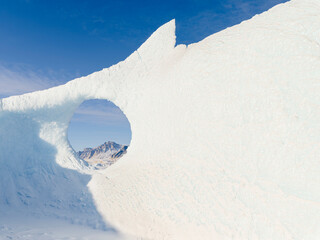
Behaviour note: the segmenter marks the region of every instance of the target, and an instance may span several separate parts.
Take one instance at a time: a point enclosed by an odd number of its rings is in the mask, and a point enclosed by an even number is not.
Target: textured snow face
[[[65,85],[43,91],[2,99],[0,118],[0,162],[6,166],[6,170],[1,169],[1,196],[6,195],[8,200],[0,203],[9,209],[19,198],[18,192],[22,187],[17,178],[29,186],[25,192],[35,191],[43,199],[56,199],[35,187],[44,185],[41,181],[51,169],[57,170],[56,178],[60,180],[62,173],[67,180],[56,186],[55,179],[49,178],[45,185],[49,192],[53,189],[59,189],[62,208],[65,201],[77,199],[80,192],[86,192],[84,203],[93,203],[106,222],[118,230],[137,236],[154,239],[264,239],[316,239],[320,234],[320,150],[319,146],[320,126],[320,90],[319,86],[320,72],[320,2],[315,0],[295,0],[279,6],[246,22],[213,35],[196,44],[175,46],[175,23],[171,21],[160,28],[136,51],[123,62],[85,77],[71,81]],[[128,152],[118,163],[103,171],[92,173],[76,158],[68,142],[66,134],[68,123],[75,109],[84,101],[89,99],[106,99],[115,103],[127,116],[132,128],[132,139]],[[18,175],[25,172],[25,167],[17,168],[17,163],[30,164],[37,175],[40,167],[43,172],[42,176]],[[71,185],[79,188],[72,197],[67,194]],[[2,179],[12,179],[8,188]],[[47,211],[46,206],[42,206],[43,212]],[[89,211],[92,207],[81,207]],[[39,200],[36,204],[45,204]]]

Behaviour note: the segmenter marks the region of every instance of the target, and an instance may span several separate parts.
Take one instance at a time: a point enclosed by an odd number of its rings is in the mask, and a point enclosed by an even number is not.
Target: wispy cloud
[[[52,87],[60,84],[63,82],[59,82],[52,77],[50,73],[46,74],[31,70],[27,66],[21,65],[10,66],[10,67],[0,64],[0,98],[27,93]],[[78,108],[73,117],[72,121],[86,123],[105,125],[118,125],[125,124],[129,121],[127,119],[120,109],[110,102],[106,100],[90,100],[85,102]]]
[[[91,100],[82,104],[75,113],[73,117],[72,121],[86,123],[92,123],[104,125],[109,125],[126,124],[128,121],[126,117],[120,109],[110,102],[106,100]]]
[[[204,1],[205,10],[199,11],[195,14],[186,18],[183,16],[180,17],[180,21],[177,22],[178,37],[182,43],[190,43],[199,41],[210,35],[229,27],[236,25],[245,20],[247,20],[254,16],[255,14],[259,14],[269,9],[278,4],[285,2],[289,0],[263,0],[259,1],[253,0],[226,0],[218,3],[214,3],[210,1]],[[198,1],[194,0],[189,0],[190,2],[194,2],[196,7]]]
[[[45,89],[59,84],[61,83],[45,75],[35,71],[28,69],[28,67],[21,65],[17,66],[10,66],[10,67],[0,64],[0,97],[6,97],[36,91]]]
[[[256,14],[259,14],[270,9],[271,8],[281,3],[283,3],[288,1],[290,0],[264,0],[260,1],[252,0],[226,0],[223,5],[225,5],[223,6],[232,10],[231,12],[240,18],[246,19],[250,18]]]

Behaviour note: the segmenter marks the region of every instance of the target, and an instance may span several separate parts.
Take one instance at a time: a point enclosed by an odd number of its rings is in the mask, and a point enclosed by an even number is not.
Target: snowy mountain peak
[[[84,160],[96,168],[104,168],[114,163],[121,157],[125,154],[128,146],[115,143],[116,142],[109,141],[95,148],[86,148],[82,151],[78,151],[78,157]]]

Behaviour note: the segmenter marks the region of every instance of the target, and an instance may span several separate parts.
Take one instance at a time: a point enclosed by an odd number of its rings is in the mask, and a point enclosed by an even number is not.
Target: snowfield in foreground
[[[2,218],[0,220],[0,239],[3,240],[69,240],[120,240],[124,239],[129,240],[134,238],[126,237],[115,232],[99,230],[88,227],[70,223],[62,220],[50,218],[45,218],[41,217],[40,219],[27,217],[28,218],[24,218],[8,216],[6,219]]]
[[[27,214],[42,219],[60,219],[109,232],[124,233],[140,238],[155,239],[319,239],[320,231],[320,40],[320,2],[316,0],[292,0],[238,25],[208,37],[200,42],[188,46],[175,44],[175,22],[171,21],[158,29],[142,46],[125,60],[109,68],[44,91],[0,99],[0,223],[6,222],[5,216],[13,212],[17,215]],[[106,99],[116,104],[128,118],[132,131],[132,140],[125,156],[115,164],[105,170],[93,171],[77,158],[67,139],[67,128],[73,113],[82,102],[89,99]],[[0,230],[0,235],[8,230]]]

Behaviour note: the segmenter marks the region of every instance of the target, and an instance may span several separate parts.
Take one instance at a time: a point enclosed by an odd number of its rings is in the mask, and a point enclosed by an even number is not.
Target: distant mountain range
[[[100,169],[105,168],[109,166],[114,163],[125,154],[128,147],[127,145],[123,145],[110,141],[109,141],[95,148],[86,148],[82,151],[77,152],[79,157],[80,158],[86,161],[90,165],[94,166],[96,169]]]

